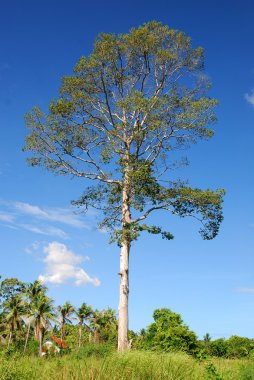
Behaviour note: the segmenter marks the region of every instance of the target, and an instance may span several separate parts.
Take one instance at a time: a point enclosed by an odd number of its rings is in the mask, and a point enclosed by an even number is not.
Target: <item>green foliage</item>
[[[228,347],[227,352],[227,356],[231,358],[240,358],[248,356],[254,348],[254,342],[252,338],[252,340],[244,337],[235,336],[231,336],[227,341],[227,345]]]
[[[52,300],[46,296],[47,288],[38,281],[30,284],[22,283],[22,289],[18,287],[19,279],[7,279],[3,281],[5,290],[0,317],[0,356],[11,357],[16,353],[28,356],[38,353],[39,345],[38,332],[40,328],[43,333],[43,341],[51,340],[52,335],[61,338],[61,321],[57,319],[57,315]],[[183,351],[189,354],[193,354],[202,362],[211,357],[235,359],[241,358],[252,359],[254,350],[254,340],[245,337],[233,336],[226,340],[221,338],[211,341],[211,336],[207,333],[202,341],[197,341],[197,337],[184,323],[181,315],[173,312],[169,308],[155,309],[153,314],[154,322],[138,333],[129,330],[128,336],[133,349],[157,350],[162,352]],[[70,318],[74,309],[69,301],[59,309],[64,311],[65,323],[65,343],[70,351],[75,351],[79,348],[85,352],[91,352],[87,355],[93,356],[93,348],[98,345],[98,352],[116,347],[118,322],[116,316],[116,312],[110,308],[102,310],[92,310],[91,306],[84,303],[76,310],[77,320],[72,326]],[[12,338],[8,343],[11,330]],[[24,350],[26,338],[28,342]],[[55,323],[53,330],[51,324]]]
[[[212,341],[209,344],[209,351],[212,356],[223,357],[227,357],[228,346],[226,340],[222,338],[219,338],[219,339]]]
[[[254,380],[254,364],[252,360],[251,361],[243,363],[241,366],[240,374],[238,379],[241,380]]]
[[[94,343],[107,342],[111,344],[116,345],[117,337],[117,331],[118,323],[116,317],[116,313],[114,309],[109,308],[99,311],[95,309],[89,319],[91,328],[93,332]]]
[[[153,317],[155,322],[148,326],[147,332],[144,336],[143,341],[143,347],[145,348],[166,351],[164,352],[173,351],[182,351],[190,353],[195,353],[198,346],[197,343],[197,338],[194,332],[190,331],[188,327],[184,324],[182,319],[180,315],[173,312],[169,309],[163,308],[165,309],[156,309],[153,314]]]
[[[0,286],[0,307],[4,302],[16,297],[17,296],[21,295],[25,288],[25,284],[16,278],[7,278],[9,279],[2,280]]]
[[[205,367],[207,374],[208,375],[207,380],[223,380],[223,378],[219,372],[214,364],[215,363],[209,362]]]
[[[222,218],[222,203],[224,191],[201,190],[187,186],[183,183],[169,181],[168,172],[172,166],[174,150],[183,148],[202,139],[209,139],[213,134],[211,127],[216,119],[214,112],[217,101],[205,96],[211,85],[202,73],[204,62],[203,48],[192,47],[190,38],[183,33],[165,26],[158,22],[153,21],[136,28],[132,28],[129,33],[116,35],[101,33],[95,41],[94,48],[90,56],[81,58],[74,69],[74,74],[63,78],[59,98],[50,103],[49,110],[46,115],[36,106],[26,117],[26,122],[29,129],[25,149],[31,153],[30,164],[34,166],[42,166],[57,174],[66,174],[94,181],[94,186],[87,189],[82,197],[73,203],[86,211],[90,206],[102,211],[101,228],[105,228],[111,233],[112,241],[117,241],[120,246],[123,241],[132,242],[144,231],[154,234],[161,234],[163,238],[172,239],[173,235],[159,227],[141,223],[154,211],[163,210],[181,217],[191,216],[201,221],[203,225],[200,232],[204,239],[212,239],[217,235]],[[129,215],[135,215],[134,220],[123,215],[123,201],[129,211]]]

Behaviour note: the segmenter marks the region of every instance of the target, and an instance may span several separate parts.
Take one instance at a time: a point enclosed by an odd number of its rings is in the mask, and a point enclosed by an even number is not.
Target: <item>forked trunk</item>
[[[128,306],[129,284],[129,259],[130,245],[127,241],[123,241],[122,243],[120,255],[120,293],[119,310],[118,333],[118,351],[121,352],[125,351],[129,348],[128,341]]]

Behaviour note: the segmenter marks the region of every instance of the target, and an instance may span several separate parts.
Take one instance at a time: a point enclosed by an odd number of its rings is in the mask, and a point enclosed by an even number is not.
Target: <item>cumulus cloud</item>
[[[89,259],[83,256],[78,255],[73,252],[69,250],[67,246],[58,242],[51,242],[44,248],[44,252],[46,256],[43,260],[46,266],[45,274],[40,275],[38,279],[43,282],[46,282],[56,284],[65,284],[68,280],[72,280],[76,286],[84,285],[89,283],[95,286],[100,286],[100,281],[97,277],[92,277],[79,265],[84,261]]]
[[[254,89],[252,89],[250,96],[247,92],[245,95],[245,99],[253,106],[254,106]]]

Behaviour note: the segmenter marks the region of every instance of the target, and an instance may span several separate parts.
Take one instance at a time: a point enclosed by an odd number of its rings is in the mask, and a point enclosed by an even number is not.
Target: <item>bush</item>
[[[228,348],[227,341],[224,340],[226,339],[221,338],[210,342],[209,343],[209,351],[212,356],[223,357],[227,357]]]

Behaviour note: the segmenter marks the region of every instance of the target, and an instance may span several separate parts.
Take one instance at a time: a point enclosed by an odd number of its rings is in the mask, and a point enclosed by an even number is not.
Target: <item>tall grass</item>
[[[152,352],[138,351],[132,351],[120,355],[108,348],[105,348],[93,351],[91,347],[77,352],[73,352],[64,356],[41,358],[34,356],[23,356],[19,354],[15,354],[8,356],[2,354],[0,357],[0,380],[31,380],[36,379],[45,380],[51,378],[58,380],[203,380],[215,380],[219,379],[228,380],[254,380],[254,377],[248,377],[249,373],[246,366],[241,366],[239,361],[228,361],[224,360],[214,362],[210,369],[214,367],[216,370],[212,371],[207,370],[207,363],[201,363],[185,354],[179,353],[173,353],[161,354]]]

